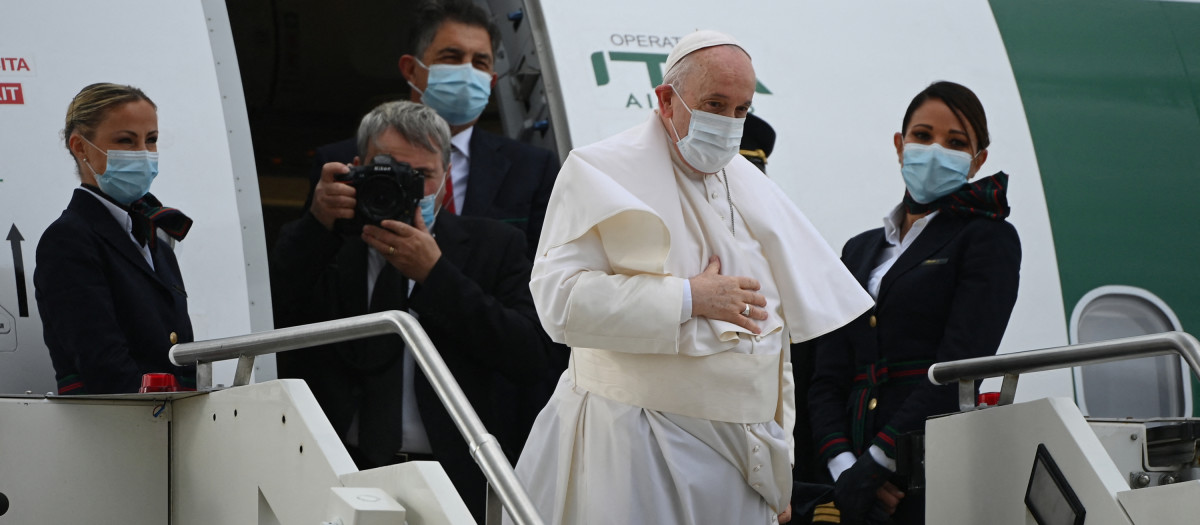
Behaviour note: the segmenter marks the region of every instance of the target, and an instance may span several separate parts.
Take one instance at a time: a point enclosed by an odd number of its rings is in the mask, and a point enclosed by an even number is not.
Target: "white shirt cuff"
[[[828,462],[828,468],[834,481],[836,481],[844,471],[850,468],[856,462],[856,457],[850,452],[842,452]]]
[[[692,293],[690,285],[690,280],[684,279],[684,286],[682,287],[683,293],[683,297],[680,315],[680,322],[681,324],[692,318]]]
[[[897,470],[896,461],[888,457],[882,449],[876,446],[872,445],[868,450],[869,453],[876,462],[894,472]]]

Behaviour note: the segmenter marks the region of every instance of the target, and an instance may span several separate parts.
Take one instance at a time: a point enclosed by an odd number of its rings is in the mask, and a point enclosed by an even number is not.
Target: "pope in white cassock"
[[[663,85],[655,89],[660,108],[643,124],[595,144],[572,151],[560,172],[550,201],[530,284],[541,321],[553,340],[572,346],[571,361],[547,407],[540,413],[516,469],[544,521],[556,524],[770,523],[788,516],[793,456],[794,393],[788,345],[830,332],[869,309],[871,300],[816,231],[783,192],[737,152],[745,118],[757,84],[749,55],[731,36],[701,30],[680,40],[667,59]]]

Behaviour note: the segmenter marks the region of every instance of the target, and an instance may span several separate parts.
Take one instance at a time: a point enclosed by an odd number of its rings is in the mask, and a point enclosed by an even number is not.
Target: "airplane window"
[[[1075,368],[1076,401],[1083,413],[1091,417],[1116,418],[1131,417],[1140,418],[1185,416],[1189,412],[1190,384],[1186,367],[1177,356],[1159,356],[1148,358],[1084,366]],[[1155,295],[1143,289],[1123,286],[1105,286],[1089,292],[1078,303],[1072,316],[1071,331],[1072,344],[1158,333],[1181,329],[1178,319],[1166,304]]]

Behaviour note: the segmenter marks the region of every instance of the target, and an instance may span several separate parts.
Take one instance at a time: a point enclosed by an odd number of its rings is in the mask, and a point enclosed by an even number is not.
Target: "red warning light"
[[[174,375],[169,373],[147,373],[142,375],[142,383],[138,393],[175,392],[179,391],[179,385]]]

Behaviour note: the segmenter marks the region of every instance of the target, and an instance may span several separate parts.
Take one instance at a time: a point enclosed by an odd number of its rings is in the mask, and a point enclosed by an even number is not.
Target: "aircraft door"
[[[1091,417],[1120,418],[1181,417],[1191,413],[1191,399],[1189,370],[1176,355],[1153,357],[1078,367],[1074,369],[1076,402],[1084,414]],[[1102,286],[1084,295],[1075,307],[1070,324],[1070,342],[1076,344],[1171,331],[1182,330],[1178,319],[1166,303],[1147,290],[1126,286]]]

